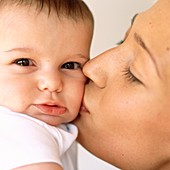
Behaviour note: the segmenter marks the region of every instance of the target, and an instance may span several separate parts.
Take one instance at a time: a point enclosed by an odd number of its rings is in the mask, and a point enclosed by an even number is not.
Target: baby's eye
[[[81,64],[77,62],[66,62],[68,63],[64,63],[61,67],[63,69],[77,69],[81,68]]]
[[[33,66],[33,62],[29,59],[25,58],[22,58],[15,60],[14,63],[21,66]]]

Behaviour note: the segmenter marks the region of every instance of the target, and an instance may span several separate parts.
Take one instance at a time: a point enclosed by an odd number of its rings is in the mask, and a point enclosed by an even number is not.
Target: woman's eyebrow
[[[152,55],[150,51],[144,42],[140,35],[135,32],[134,34],[134,38],[138,45],[139,44],[151,57]],[[152,56],[152,58],[153,58],[153,57]]]
[[[158,67],[155,59],[149,49],[146,45],[141,36],[136,33],[134,33],[134,38],[138,45],[139,44],[149,55],[149,56],[153,62],[156,69],[156,71],[159,77],[160,77],[160,75]]]
[[[137,43],[151,56],[152,56],[152,55],[150,51],[144,42],[140,35],[135,32],[134,34],[134,38]],[[132,26],[133,25],[135,20],[138,15],[138,14],[139,13],[135,14],[131,21],[131,28]],[[152,57],[152,58],[153,58],[154,57]]]
[[[160,78],[160,75],[158,67],[155,59],[149,49],[146,45],[141,36],[135,32],[134,34],[134,38],[137,43],[138,44],[148,53],[150,57],[153,62],[157,73]],[[131,21],[131,28],[132,26],[133,25],[135,20],[138,15],[138,14],[139,13],[135,14]]]

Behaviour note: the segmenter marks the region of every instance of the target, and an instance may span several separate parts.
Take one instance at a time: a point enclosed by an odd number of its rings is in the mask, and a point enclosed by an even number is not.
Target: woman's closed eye
[[[128,81],[133,83],[134,82],[143,84],[138,78],[134,76],[130,70],[130,68],[127,68],[123,70],[123,74],[125,77],[125,79],[126,77]]]
[[[27,58],[18,58],[20,59],[16,59],[14,62],[14,64],[21,66],[34,66],[34,63],[32,62],[33,61]]]
[[[68,63],[64,63],[61,67],[63,69],[70,69],[75,70],[83,68],[82,67],[80,63],[76,62],[66,62]]]

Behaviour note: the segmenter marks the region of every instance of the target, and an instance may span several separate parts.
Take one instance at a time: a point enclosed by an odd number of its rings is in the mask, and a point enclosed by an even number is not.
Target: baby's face
[[[92,28],[90,23],[88,20],[84,22],[82,21],[76,22],[70,19],[58,19],[55,13],[51,13],[50,16],[44,11],[37,13],[33,7],[29,8],[20,6],[14,7],[15,6],[1,9],[0,16],[0,105],[4,106],[14,111],[26,114],[41,120],[52,125],[56,125],[73,120],[77,115],[81,102],[84,90],[84,84],[86,79],[82,72],[81,68],[88,59],[92,33]]]

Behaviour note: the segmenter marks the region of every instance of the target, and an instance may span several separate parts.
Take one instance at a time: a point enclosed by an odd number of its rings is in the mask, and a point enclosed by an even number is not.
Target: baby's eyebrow
[[[7,52],[19,51],[22,52],[33,52],[34,50],[30,48],[24,47],[17,47],[19,48],[14,48],[4,51]]]

